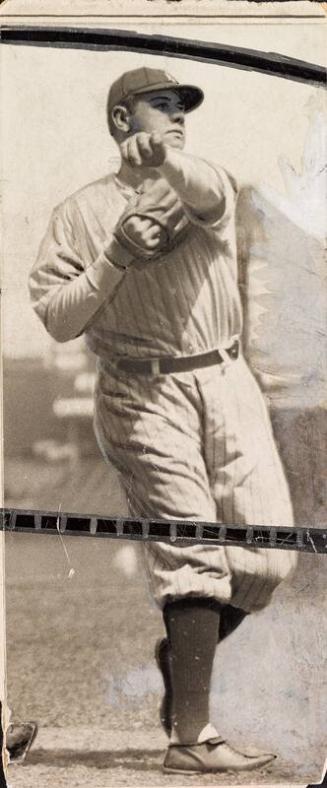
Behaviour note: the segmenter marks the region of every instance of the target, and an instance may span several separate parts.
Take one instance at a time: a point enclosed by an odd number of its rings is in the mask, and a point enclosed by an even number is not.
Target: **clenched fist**
[[[126,269],[132,267],[141,268],[169,253],[185,236],[189,228],[189,221],[186,215],[182,204],[174,190],[164,178],[159,178],[154,181],[147,178],[128,202],[125,209],[119,218],[113,232],[112,239],[105,253],[108,258],[115,266]]]
[[[166,156],[166,146],[162,139],[161,135],[156,131],[151,134],[144,132],[138,132],[124,141],[121,145],[121,153],[123,160],[127,162],[133,167],[158,167],[162,165]]]
[[[166,234],[162,227],[148,218],[136,215],[128,217],[125,222],[125,232],[127,235],[130,243],[135,245],[139,250],[143,250],[144,256],[148,253],[153,253],[158,249],[165,239]]]

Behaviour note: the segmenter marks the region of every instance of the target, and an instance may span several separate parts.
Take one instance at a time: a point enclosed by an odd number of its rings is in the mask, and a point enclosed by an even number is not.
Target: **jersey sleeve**
[[[235,203],[237,190],[235,182],[224,168],[193,156],[172,149],[168,151],[164,164],[159,169],[164,176],[175,190],[183,203],[185,212],[192,223],[206,227],[218,228],[234,214]]]
[[[33,307],[50,335],[59,342],[65,342],[82,334],[104,302],[113,299],[123,277],[124,273],[111,263],[103,250],[92,265],[87,266],[81,257],[75,237],[73,223],[70,218],[68,205],[63,204],[54,210],[45,236],[41,244],[38,256],[29,277],[29,289]]]
[[[218,182],[217,187],[217,198],[219,195],[220,205],[220,211],[215,216],[215,210],[204,213],[199,210],[198,206],[192,206],[185,205],[184,209],[190,220],[193,224],[219,231],[227,225],[232,219],[234,222],[236,201],[238,192],[236,181],[225,169],[217,165],[206,163],[213,171],[213,178],[216,178]],[[214,188],[214,179],[213,184],[212,188]]]

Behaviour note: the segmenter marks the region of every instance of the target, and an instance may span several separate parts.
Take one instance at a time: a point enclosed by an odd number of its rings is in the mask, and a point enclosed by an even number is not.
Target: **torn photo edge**
[[[313,84],[325,84],[326,74],[324,67],[275,54],[218,45],[163,36],[149,36],[128,31],[114,31],[91,29],[37,28],[9,27],[2,27],[2,43],[37,46],[59,46],[108,50],[141,51],[151,54],[161,53],[164,46],[166,55],[195,59],[203,62],[224,64],[232,67],[273,74],[282,78],[292,79]],[[219,544],[243,543],[285,548],[288,542],[289,549],[304,550],[326,553],[326,531],[314,529],[296,529],[292,535],[283,533],[281,524],[280,530],[254,525],[243,529],[242,535],[238,532],[239,541],[231,533],[240,527],[236,524],[228,527],[228,535],[225,526],[220,527],[217,539]],[[106,520],[101,533],[101,520],[90,514],[90,522],[82,529],[74,527],[74,518],[81,520],[86,515],[66,514],[60,518],[59,532],[80,535],[106,535],[110,537],[140,539],[151,537],[156,538],[155,531],[151,532],[148,520]],[[9,511],[3,509],[2,529],[21,529],[26,532],[51,532],[54,526],[49,524],[49,520],[55,513],[13,510]],[[182,522],[178,531],[178,524],[169,523],[169,535],[160,534],[159,538],[199,540],[212,539],[214,524]],[[4,656],[1,663],[1,694],[4,698]],[[3,627],[3,641],[5,644],[4,623],[4,597],[2,592],[1,620]],[[3,548],[4,532],[0,534],[2,566],[4,561]],[[186,535],[182,531],[189,526],[191,530]],[[33,524],[26,522],[28,517],[33,517]],[[44,516],[48,522],[47,526],[41,523]]]

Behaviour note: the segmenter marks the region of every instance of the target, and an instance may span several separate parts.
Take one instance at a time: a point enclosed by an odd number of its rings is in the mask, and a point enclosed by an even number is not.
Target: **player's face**
[[[169,89],[165,90],[149,92],[136,98],[132,119],[132,127],[133,133],[143,131],[148,133],[157,132],[161,134],[167,144],[173,147],[183,149],[185,142],[185,115],[184,106],[181,98],[176,91]]]

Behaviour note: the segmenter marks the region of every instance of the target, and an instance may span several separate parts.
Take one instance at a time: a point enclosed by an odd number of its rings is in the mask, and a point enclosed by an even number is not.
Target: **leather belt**
[[[216,349],[203,353],[189,356],[173,357],[164,357],[152,359],[141,359],[121,358],[113,362],[116,369],[134,374],[149,375],[157,375],[191,371],[200,368],[208,367],[213,365],[220,364],[229,360],[236,360],[239,355],[239,343],[236,339],[232,346],[221,350]]]

